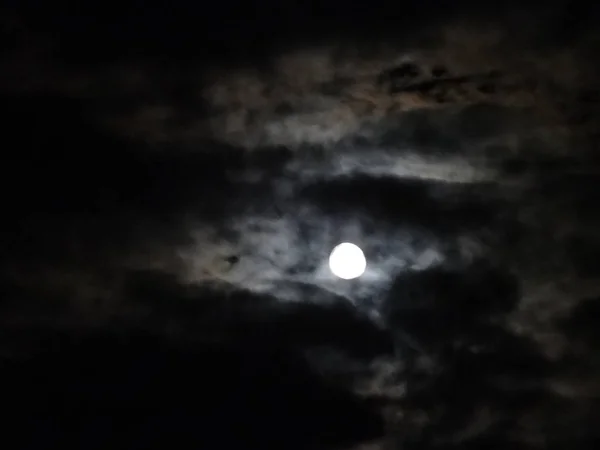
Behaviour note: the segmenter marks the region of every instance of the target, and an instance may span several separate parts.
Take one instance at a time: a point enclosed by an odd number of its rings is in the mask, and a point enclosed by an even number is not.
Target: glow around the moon
[[[359,277],[365,272],[367,264],[363,251],[356,245],[351,243],[341,243],[333,249],[329,258],[329,267],[333,274],[340,278],[348,280]]]

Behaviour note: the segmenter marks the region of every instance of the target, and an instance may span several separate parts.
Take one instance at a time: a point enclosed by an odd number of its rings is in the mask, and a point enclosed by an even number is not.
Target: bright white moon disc
[[[333,249],[329,258],[329,264],[331,272],[338,277],[347,280],[359,277],[364,273],[367,265],[365,256],[361,249],[353,243],[341,243]]]

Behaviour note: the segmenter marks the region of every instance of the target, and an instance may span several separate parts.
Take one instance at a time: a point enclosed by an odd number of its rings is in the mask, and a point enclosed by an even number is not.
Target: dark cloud
[[[1,21],[7,47],[1,62],[0,100],[5,110],[2,175],[3,211],[0,245],[0,351],[4,410],[12,419],[9,428],[29,430],[20,437],[23,446],[136,447],[194,446],[260,448],[271,444],[287,448],[590,448],[597,441],[598,397],[595,318],[599,293],[597,187],[598,39],[594,29],[596,6],[564,3],[543,8],[509,2],[498,8],[461,2],[447,8],[430,2],[386,8],[374,1],[352,13],[338,3],[255,6],[227,3],[213,4],[210,14],[195,3],[178,10],[122,5],[120,11],[85,5],[68,15],[53,7],[13,11]],[[330,250],[344,240],[362,247],[369,265],[361,279],[341,281],[326,266]]]
[[[132,336],[80,336],[51,334],[44,336],[43,353],[29,361],[4,368],[3,408],[10,408],[11,417],[6,424],[19,424],[18,442],[27,448],[40,445],[78,447],[91,445],[124,448],[138,446],[161,448],[166,445],[225,447],[238,446],[249,448],[269,444],[305,448],[310,445],[337,445],[378,436],[384,424],[370,406],[345,392],[326,385],[296,356],[273,347],[262,346],[251,351],[242,343],[210,345],[199,342],[185,348],[169,347],[162,338]],[[27,429],[35,430],[35,434],[23,432]]]

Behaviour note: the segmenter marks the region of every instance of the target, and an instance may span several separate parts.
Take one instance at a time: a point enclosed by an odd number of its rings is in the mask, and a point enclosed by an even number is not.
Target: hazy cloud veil
[[[100,45],[96,29],[12,11],[4,17],[3,32],[12,42],[2,60],[2,103],[6,109],[2,254],[0,347],[8,409],[25,426],[36,426],[52,445],[88,446],[94,429],[106,429],[97,442],[112,448],[183,446],[183,436],[196,446],[258,448],[270,443],[287,448],[591,448],[598,439],[600,361],[596,355],[600,287],[596,256],[600,247],[598,203],[598,36],[586,20],[594,11],[557,6],[543,12],[507,7],[497,17],[483,12],[429,15],[414,6],[404,32],[375,27],[349,33],[315,22],[313,37],[294,28],[279,41],[243,35],[240,24],[229,38],[238,42],[255,38],[257,49],[217,42],[205,18],[197,32],[159,31],[156,24],[184,24],[153,11],[130,25],[140,34],[107,34]],[[353,280],[336,279],[326,264],[331,250],[341,242],[353,242],[363,249],[368,263],[364,276]],[[68,437],[60,427],[79,430]],[[35,435],[22,442],[36,447]]]

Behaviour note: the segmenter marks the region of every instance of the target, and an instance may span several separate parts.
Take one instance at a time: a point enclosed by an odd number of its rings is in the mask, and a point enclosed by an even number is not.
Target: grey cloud
[[[3,63],[2,103],[11,110],[5,129],[6,147],[14,152],[3,168],[5,228],[1,254],[2,325],[9,331],[0,340],[2,355],[18,354],[22,347],[44,348],[20,330],[83,336],[93,330],[109,335],[145,333],[216,356],[207,359],[209,392],[223,374],[232,374],[264,349],[267,355],[259,364],[294,384],[295,371],[318,374],[306,382],[320,392],[322,382],[338,385],[347,401],[370,405],[378,412],[360,416],[381,436],[380,416],[388,420],[383,446],[456,448],[462,445],[541,446],[557,435],[557,448],[582,446],[597,416],[594,348],[593,305],[600,292],[595,258],[598,248],[596,117],[594,39],[584,34],[563,45],[531,21],[531,30],[513,25],[477,27],[463,20],[449,26],[425,27],[402,42],[380,39],[381,45],[354,46],[344,42],[283,48],[257,63],[247,62],[162,65],[151,60],[108,63],[99,68],[63,64],[50,48],[43,58],[21,58],[20,49]],[[341,241],[353,241],[364,249],[369,265],[364,277],[348,282],[333,277],[326,264],[330,250]],[[96,347],[85,344],[73,354],[90,356]],[[290,419],[283,428],[295,436],[297,423]],[[252,385],[226,378],[245,393]],[[124,345],[134,355],[143,345]],[[281,398],[297,398],[282,387]],[[290,436],[274,440],[285,447]]]

